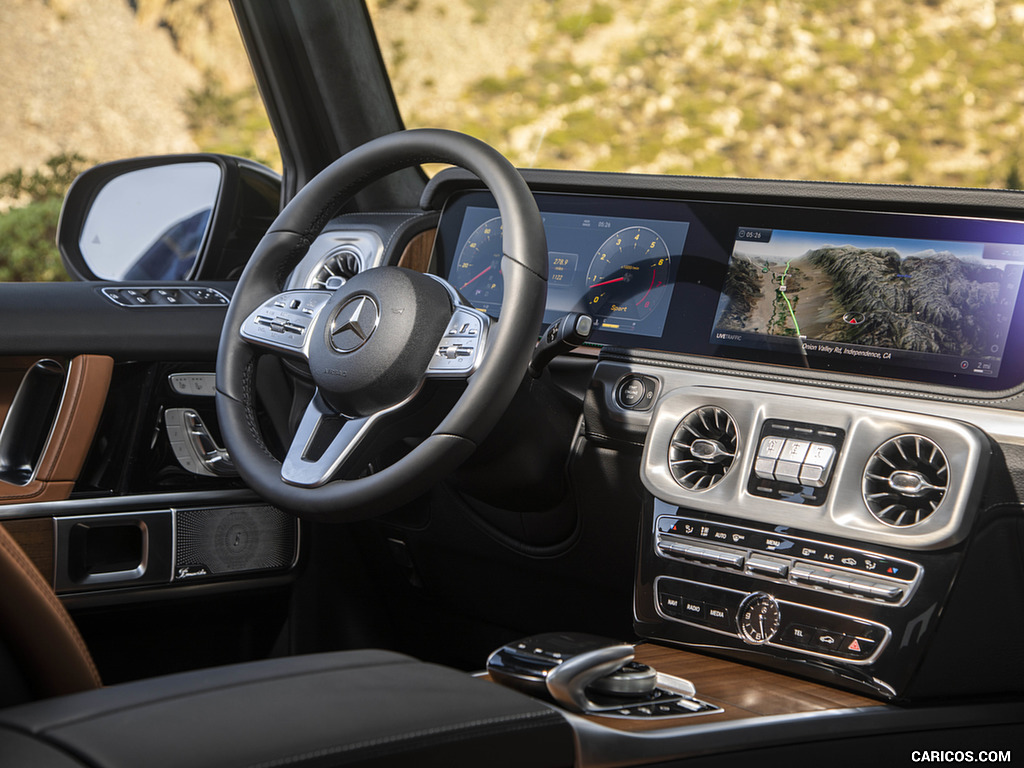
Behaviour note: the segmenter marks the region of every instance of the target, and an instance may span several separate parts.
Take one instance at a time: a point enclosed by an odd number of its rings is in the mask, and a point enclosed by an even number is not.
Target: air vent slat
[[[351,246],[346,245],[332,251],[325,256],[309,280],[309,287],[318,289],[335,290],[360,271],[360,260],[359,253]]]
[[[704,406],[690,412],[680,422],[670,440],[669,457],[669,468],[675,480],[684,488],[691,491],[703,491],[715,487],[730,470],[737,456],[738,434],[732,417],[723,409],[713,406]]]
[[[875,450],[866,465],[862,482],[862,495],[870,513],[882,523],[896,527],[905,527],[915,525],[929,518],[941,504],[947,490],[948,465],[940,447],[929,438],[919,435],[902,435],[888,440]]]

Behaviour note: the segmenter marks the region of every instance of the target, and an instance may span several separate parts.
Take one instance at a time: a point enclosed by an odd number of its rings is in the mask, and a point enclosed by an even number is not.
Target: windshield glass
[[[764,2],[733,0],[655,0],[617,3],[598,0],[371,0],[368,4],[406,126],[445,127],[470,133],[494,145],[521,167],[1019,188],[1021,137],[1024,124],[1024,61],[1019,52],[1024,33],[1024,3],[999,0],[783,0]]]

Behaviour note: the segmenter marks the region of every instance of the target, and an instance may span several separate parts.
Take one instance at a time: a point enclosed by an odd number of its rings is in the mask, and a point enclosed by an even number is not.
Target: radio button
[[[695,621],[703,623],[706,617],[706,608],[704,603],[700,601],[687,599],[681,599],[681,610],[680,617],[684,619]]]

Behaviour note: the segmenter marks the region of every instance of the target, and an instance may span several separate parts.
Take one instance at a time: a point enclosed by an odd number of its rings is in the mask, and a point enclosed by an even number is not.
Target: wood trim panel
[[[54,570],[54,526],[51,518],[33,518],[35,519],[10,520],[0,523],[17,543],[40,572],[48,583],[52,583]]]
[[[878,701],[823,685],[731,661],[682,650],[649,644],[642,644],[636,647],[636,659],[653,667],[660,672],[690,680],[696,687],[697,697],[722,708],[722,713],[663,720],[638,721],[596,717],[595,721],[607,727],[627,731],[641,731],[736,720],[771,715],[784,715],[884,705]]]
[[[47,444],[34,479],[24,486],[0,482],[0,504],[58,500],[67,498],[73,488],[92,442],[106,399],[113,367],[113,358],[97,355],[83,355],[73,358],[69,366],[64,395]]]
[[[436,233],[436,229],[431,229],[420,233],[411,239],[404,249],[399,261],[398,266],[421,272],[427,272],[433,248]]]

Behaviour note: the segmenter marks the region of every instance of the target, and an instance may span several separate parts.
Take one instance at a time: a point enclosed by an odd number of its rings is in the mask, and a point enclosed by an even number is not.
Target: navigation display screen
[[[1024,246],[1019,245],[834,234],[739,226],[711,332],[713,343],[785,351],[821,358],[846,357],[875,362],[994,377],[998,375],[1024,268]]]

